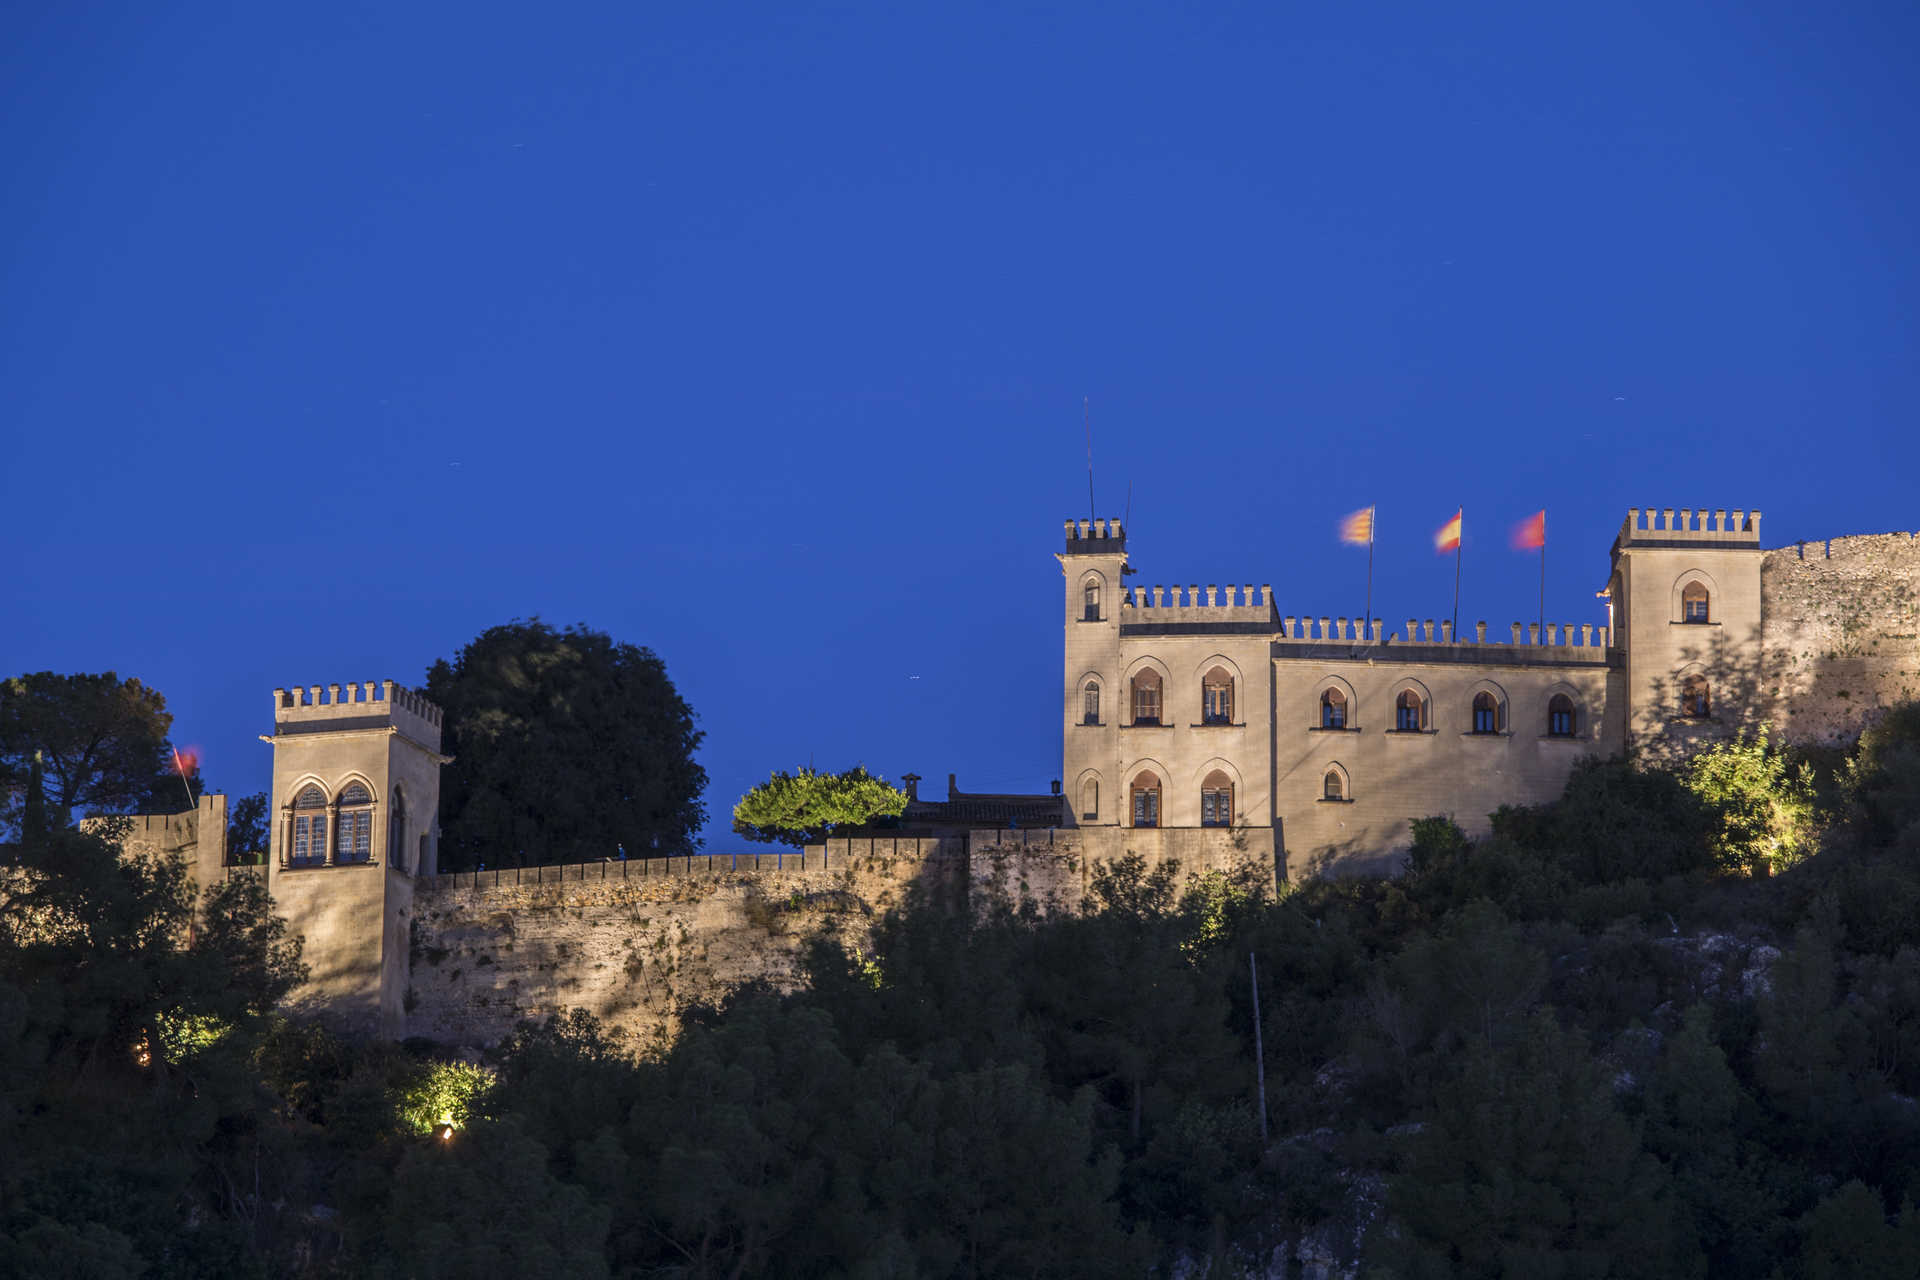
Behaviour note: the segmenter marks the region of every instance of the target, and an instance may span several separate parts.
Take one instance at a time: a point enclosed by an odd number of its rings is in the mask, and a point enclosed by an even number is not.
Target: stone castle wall
[[[976,831],[966,836],[838,839],[799,853],[680,858],[452,874],[416,879],[407,944],[406,1034],[462,1045],[495,1044],[521,1020],[583,1008],[645,1043],[672,1035],[680,1015],[756,980],[789,991],[801,983],[807,939],[824,932],[851,947],[868,946],[875,922],[916,888],[941,910],[979,910],[994,902],[1031,899],[1044,910],[1073,910],[1083,902],[1094,864],[1137,852],[1151,865],[1172,858],[1186,875],[1214,870],[1273,880],[1272,849],[1233,830]]]
[[[1891,533],[1810,542],[1765,552],[1761,573],[1763,608],[1761,676],[1763,700],[1778,734],[1794,743],[1836,745],[1849,741],[1894,703],[1920,698],[1920,535]]]

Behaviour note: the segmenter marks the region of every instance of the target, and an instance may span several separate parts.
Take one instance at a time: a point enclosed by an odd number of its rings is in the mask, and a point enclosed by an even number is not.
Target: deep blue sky
[[[0,506],[6,565],[0,671],[113,669],[159,686],[214,783],[238,794],[266,785],[272,686],[389,677],[410,683],[485,627],[520,615],[587,623],[658,651],[704,728],[713,846],[737,794],[776,766],[853,764],[981,789],[1043,789],[1059,768],[1060,520],[1088,513],[1080,405],[1091,396],[1100,514],[1119,514],[1131,481],[1136,582],[1272,582],[1284,613],[1359,613],[1365,557],[1334,542],[1341,513],[1380,504],[1376,613],[1443,617],[1452,580],[1429,535],[1463,501],[1469,521],[1462,616],[1504,624],[1535,613],[1535,561],[1505,548],[1507,525],[1544,504],[1550,511],[1549,615],[1596,622],[1608,544],[1628,505],[1762,507],[1767,543],[1916,526],[1916,325],[1920,8],[1910,4],[1052,6],[92,5],[15,0],[0,19]]]

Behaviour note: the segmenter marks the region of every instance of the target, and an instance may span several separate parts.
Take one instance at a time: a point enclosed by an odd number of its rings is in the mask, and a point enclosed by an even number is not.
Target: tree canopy
[[[903,811],[908,797],[881,778],[869,774],[862,765],[837,774],[817,772],[809,766],[794,773],[779,771],[741,797],[733,811],[733,831],[755,841],[788,843],[797,847],[820,841],[836,827],[860,825],[882,816],[896,816]]]
[[[41,761],[49,820],[61,826],[77,815],[151,810],[174,811],[188,798],[175,771],[168,733],[173,720],[160,693],[134,678],[120,679],[115,672],[65,675],[44,670],[0,681],[0,788],[22,794],[36,754]],[[199,794],[197,770],[188,771],[195,799]]]
[[[629,854],[684,853],[706,817],[701,797],[707,777],[693,755],[703,736],[656,654],[577,624],[560,631],[535,618],[492,627],[427,673],[427,693],[445,712],[443,750],[454,758],[441,775],[442,868],[577,861]]]

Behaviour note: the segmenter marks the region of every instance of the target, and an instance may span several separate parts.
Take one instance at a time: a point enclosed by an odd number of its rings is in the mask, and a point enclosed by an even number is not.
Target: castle
[[[1511,624],[1504,635],[1407,618],[1403,629],[1351,618],[1283,616],[1268,586],[1130,586],[1126,532],[1117,519],[1065,524],[1061,795],[991,799],[1058,807],[1054,825],[866,833],[786,853],[732,854],[439,874],[436,860],[441,711],[393,682],[275,690],[268,890],[304,945],[311,976],[292,1003],[359,1032],[473,1044],[497,1040],[519,1019],[579,1006],[640,1034],[663,1032],[687,1006],[713,1000],[742,980],[797,982],[803,939],[823,929],[859,944],[873,918],[914,888],[959,911],[996,898],[1072,907],[1096,866],[1131,852],[1187,870],[1274,879],[1393,867],[1415,817],[1449,812],[1471,833],[1499,806],[1552,800],[1583,756],[1674,752],[1770,723],[1786,741],[1845,741],[1886,706],[1920,696],[1920,540],[1905,532],[1762,549],[1759,511],[1631,510],[1611,548],[1604,624]],[[135,819],[134,842],[186,855],[202,882],[226,863],[219,796],[192,813]]]

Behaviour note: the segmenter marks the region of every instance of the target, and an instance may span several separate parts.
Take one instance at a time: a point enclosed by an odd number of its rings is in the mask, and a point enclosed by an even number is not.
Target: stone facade
[[[1118,520],[1068,522],[1060,561],[1066,579],[1061,762],[1073,819],[1083,828],[1184,828],[1224,822],[1271,852],[1286,875],[1393,870],[1409,839],[1411,819],[1447,812],[1469,833],[1482,833],[1497,806],[1552,800],[1579,759],[1631,751],[1659,758],[1767,725],[1794,742],[1848,740],[1889,705],[1920,692],[1920,541],[1906,532],[1762,551],[1759,511],[1632,509],[1611,548],[1605,622],[1510,624],[1503,635],[1479,621],[1456,636],[1447,622],[1282,615],[1269,587],[1131,586],[1125,531]]]

